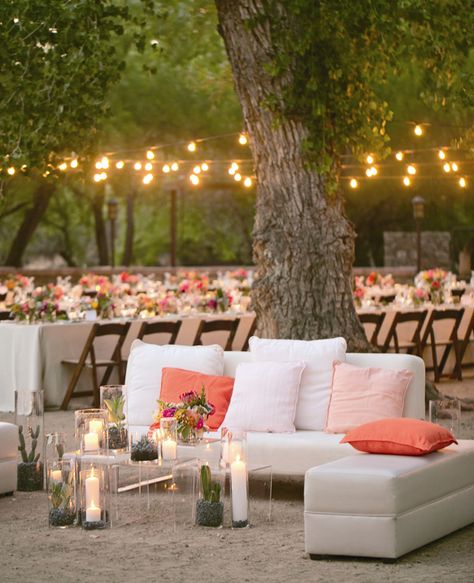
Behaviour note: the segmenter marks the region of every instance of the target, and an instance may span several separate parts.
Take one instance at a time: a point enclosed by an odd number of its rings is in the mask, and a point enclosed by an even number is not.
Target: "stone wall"
[[[384,232],[384,265],[388,267],[405,266],[416,266],[417,261],[416,252],[416,232]],[[451,268],[450,246],[451,240],[450,232],[443,232],[425,231],[421,233],[421,267],[424,269],[435,267],[441,267],[447,269]]]

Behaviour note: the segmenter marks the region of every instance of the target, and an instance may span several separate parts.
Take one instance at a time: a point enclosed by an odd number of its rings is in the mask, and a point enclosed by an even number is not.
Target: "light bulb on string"
[[[245,145],[248,143],[248,139],[245,133],[240,133],[238,140],[240,145]]]
[[[201,167],[198,165],[196,165],[193,169],[193,173],[197,175],[201,173]]]
[[[231,167],[232,168],[236,170],[240,169],[239,168],[239,167],[238,163],[234,162],[232,162]]]
[[[374,160],[374,159],[373,155],[369,154],[366,158],[367,164],[373,164]]]
[[[146,163],[144,167],[147,172],[150,172],[153,168],[153,164],[151,162],[147,162],[149,163]]]
[[[404,153],[402,151],[398,151],[395,156],[395,157],[398,161],[402,161],[404,158]]]
[[[194,185],[198,185],[200,181],[199,177],[195,174],[191,174],[189,178],[190,182]]]
[[[423,135],[423,129],[421,125],[417,124],[416,124],[414,128],[414,134],[419,137]]]
[[[236,174],[237,170],[237,169],[231,166],[228,170],[228,174],[232,176]]]
[[[146,154],[146,158],[149,160],[153,160],[155,157],[155,155],[153,151],[152,150],[148,150]]]
[[[205,162],[201,164],[201,169],[203,172],[207,172],[209,169],[209,165]]]
[[[109,167],[109,161],[107,157],[105,155],[101,160],[101,164],[103,169],[108,169]]]
[[[460,177],[458,183],[461,188],[466,188],[467,184],[467,182],[465,178],[464,177]]]
[[[164,164],[166,165],[163,165],[162,169],[163,173],[167,174],[168,173],[170,172],[170,166],[168,164]]]
[[[101,161],[97,161],[95,164],[95,167],[97,170],[101,170],[102,168],[102,163]]]
[[[440,160],[444,160],[446,158],[446,154],[444,150],[440,149],[438,152],[438,157]]]
[[[378,172],[376,167],[372,166],[371,167],[366,169],[365,174],[366,172],[367,177],[371,177],[377,175]]]
[[[115,165],[117,169],[119,169],[120,170],[124,168],[125,164],[126,163],[122,160],[118,161],[117,161]]]
[[[188,142],[187,148],[189,152],[195,152],[197,148],[197,146],[195,142],[193,141],[189,143]]]
[[[354,189],[358,187],[358,181],[354,178],[352,178],[349,183],[350,187]]]
[[[453,172],[457,172],[459,170],[459,166],[458,165],[456,162],[452,162],[451,164],[451,168]]]
[[[61,162],[63,163],[59,164],[58,169],[61,171],[66,171],[68,167],[67,163],[65,162]]]
[[[407,170],[408,174],[413,175],[415,175],[417,171],[415,166],[411,164],[409,166],[408,164]]]
[[[240,182],[242,178],[241,174],[240,173],[236,173],[234,176],[234,180],[238,182]]]
[[[95,175],[94,173],[93,179],[96,183],[100,182],[102,178],[101,179],[101,174],[97,173]]]
[[[79,159],[75,158],[71,160],[70,164],[71,168],[76,169],[78,166],[78,160]]]
[[[142,179],[143,184],[147,185],[151,183],[154,177],[153,178],[153,174],[149,173],[143,177],[143,181]]]
[[[7,169],[7,173],[11,176],[13,176],[14,175],[16,171],[14,167],[12,166]]]
[[[106,172],[102,172],[100,175],[101,180],[105,181],[107,178],[107,174]]]
[[[179,167],[179,164],[177,162],[173,162],[171,165],[171,171],[175,172],[178,171]]]
[[[134,170],[139,171],[142,169],[142,163],[140,162],[135,162],[134,166]]]
[[[406,175],[403,179],[403,182],[404,186],[409,187],[411,184],[411,179],[407,176]]]
[[[243,184],[246,188],[250,188],[251,187],[253,183],[251,178],[250,177],[246,177],[243,182]]]
[[[20,169],[21,169],[21,171],[25,172],[27,168],[27,165],[25,164],[23,164]]]
[[[445,173],[449,173],[451,170],[451,166],[447,161],[443,166],[443,170]]]

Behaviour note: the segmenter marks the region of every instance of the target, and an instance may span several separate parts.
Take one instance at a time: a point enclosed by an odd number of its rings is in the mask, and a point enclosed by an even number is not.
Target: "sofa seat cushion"
[[[443,450],[421,457],[367,454],[348,457],[308,470],[305,480],[305,512],[343,514],[347,515],[382,516],[397,515],[474,484],[474,440],[461,440],[458,445],[451,445]]]
[[[0,422],[0,460],[17,459],[19,439],[18,434],[18,427],[13,424],[5,422]]]

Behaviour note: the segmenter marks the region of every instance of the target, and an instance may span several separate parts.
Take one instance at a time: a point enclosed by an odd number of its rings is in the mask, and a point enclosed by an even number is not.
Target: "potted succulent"
[[[158,457],[158,452],[156,443],[146,435],[144,435],[138,440],[132,442],[131,447],[130,457],[131,461],[155,461]]]
[[[50,490],[50,499],[49,522],[50,526],[59,527],[65,527],[73,525],[76,518],[76,514],[73,496],[73,487],[66,482],[60,482],[51,483]]]
[[[216,527],[222,527],[224,506],[221,500],[221,483],[218,481],[212,481],[211,471],[208,465],[203,465],[200,472],[201,482],[201,496],[196,503],[196,524],[201,526]]]
[[[124,413],[125,398],[122,392],[113,394],[109,398],[105,398],[103,402],[107,410],[109,423],[108,430],[108,448],[111,450],[123,450],[127,448],[128,433],[125,424],[123,423],[126,417]]]
[[[38,425],[34,431],[30,426],[28,430],[31,436],[31,451],[27,453],[23,425],[19,425],[19,444],[18,449],[21,454],[22,460],[18,465],[18,482],[17,487],[19,491],[31,491],[42,490],[43,486],[43,464],[40,460],[40,453],[36,453],[36,449],[40,432],[40,425]]]

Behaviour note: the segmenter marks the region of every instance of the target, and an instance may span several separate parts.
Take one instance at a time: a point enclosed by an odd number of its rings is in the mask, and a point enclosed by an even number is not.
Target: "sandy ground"
[[[266,521],[264,500],[256,501],[252,507],[254,527],[242,530],[222,529],[218,530],[181,526],[175,529],[169,517],[169,496],[162,493],[152,494],[150,510],[137,494],[120,494],[121,515],[118,525],[110,530],[92,533],[76,528],[65,530],[49,529],[47,525],[47,502],[45,493],[16,493],[14,497],[0,497],[0,583],[92,581],[125,582],[173,582],[211,580],[216,583],[232,582],[362,582],[432,582],[474,582],[474,524],[403,557],[393,565],[377,560],[349,559],[313,561],[304,553],[303,496],[301,484],[275,484],[274,490],[272,521]],[[45,418],[45,431],[73,431],[73,412],[47,412]],[[474,400],[474,378],[459,383],[442,383],[437,387],[445,394]],[[464,411],[460,437],[474,439],[474,411]],[[10,420],[11,416],[0,414],[0,420]]]

